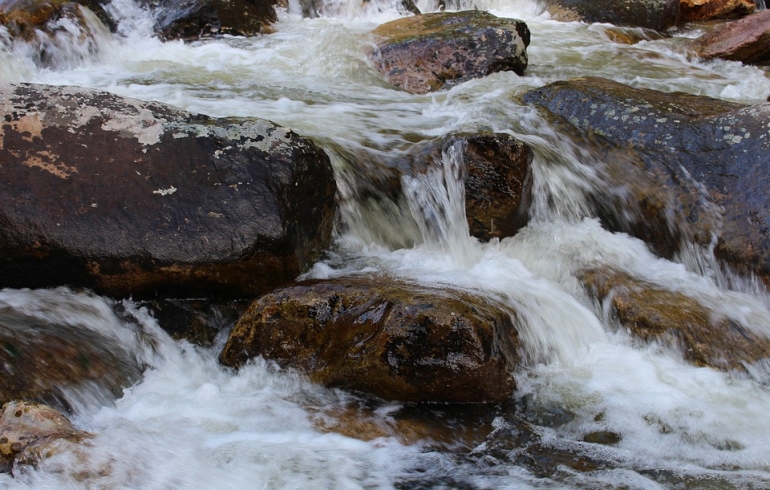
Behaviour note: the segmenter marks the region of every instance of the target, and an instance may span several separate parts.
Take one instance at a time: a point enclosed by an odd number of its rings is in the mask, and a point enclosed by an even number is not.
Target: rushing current
[[[298,0],[281,9],[274,34],[193,42],[162,42],[152,35],[152,15],[129,0],[113,0],[109,7],[120,23],[114,35],[92,20],[92,42],[78,41],[78,26],[64,24],[56,39],[47,40],[47,58],[41,60],[34,46],[12,42],[0,27],[0,80],[94,87],[138,99],[159,101],[215,117],[234,116],[267,118],[313,139],[330,153],[340,191],[341,213],[333,250],[306,275],[317,278],[374,271],[429,284],[473,291],[510,305],[521,315],[520,332],[527,355],[510,402],[518,410],[545,414],[533,430],[548,444],[613,463],[584,473],[566,467],[541,475],[512,456],[492,457],[487,436],[505,424],[505,420],[438,413],[446,441],[400,436],[396,415],[409,408],[315,385],[298,374],[258,359],[236,372],[217,365],[218,345],[208,349],[170,339],[147,312],[134,304],[65,289],[0,291],[0,310],[20,312],[30,318],[78,323],[119,341],[129,354],[148,367],[139,381],[116,398],[93,392],[70,393],[74,426],[96,434],[79,454],[59,454],[33,469],[0,475],[0,489],[348,489],[707,488],[711,489],[770,488],[770,369],[760,363],[747,376],[691,366],[676,349],[634,341],[582,288],[576,272],[591,266],[608,266],[655,285],[692,296],[727,317],[750,324],[760,334],[770,336],[770,295],[757,281],[720,268],[707,251],[694,247],[670,261],[654,256],[643,243],[624,234],[607,232],[592,216],[585,194],[602,183],[594,161],[516,97],[550,82],[585,75],[602,76],[637,87],[694,93],[749,104],[765,101],[770,93],[770,77],[763,69],[720,60],[705,62],[687,52],[685,40],[702,34],[697,25],[631,45],[610,42],[611,25],[556,22],[536,0],[462,0],[449,8],[475,8],[526,21],[532,33],[527,74],[499,73],[430,95],[411,95],[393,88],[376,71],[365,53],[375,45],[371,30],[404,14],[386,0],[328,0],[317,4],[318,18],[303,18]],[[363,162],[408,151],[417,142],[455,132],[483,130],[509,133],[533,147],[535,197],[529,225],[513,237],[484,244],[469,236],[464,214],[462,187],[453,179],[459,156],[448,150],[441,169],[403,181],[406,203],[385,208],[359,203],[357,179],[368,172]],[[328,430],[347,421],[346,416],[382,429],[378,438],[354,437],[356,430]],[[583,442],[590,433],[618,434],[612,445]],[[417,2],[423,13],[437,9],[432,0]],[[558,424],[546,421],[567,413]],[[430,410],[415,418],[430,419]]]

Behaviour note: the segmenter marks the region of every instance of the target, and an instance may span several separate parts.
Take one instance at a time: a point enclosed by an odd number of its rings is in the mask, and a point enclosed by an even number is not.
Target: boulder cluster
[[[212,307],[227,312],[227,321],[235,324],[219,361],[236,369],[258,356],[301,371],[319,383],[412,403],[501,403],[511,398],[521,357],[518,312],[472,293],[378,276],[361,276],[294,282],[331,248],[339,198],[333,168],[324,148],[289,129],[259,118],[210,118],[165,105],[126,98],[97,90],[0,82],[0,288],[76,287],[113,297],[143,300],[170,330],[185,322],[197,327],[176,334],[211,344],[214,335],[194,315]],[[770,284],[769,120],[770,103],[745,106],[704,97],[634,88],[605,79],[586,77],[553,83],[524,94],[520,99],[597,154],[604,155],[606,186],[593,194],[596,216],[609,230],[626,232],[643,240],[662,257],[674,257],[684,242],[711,246],[722,263]],[[0,422],[0,471],[31,462],[65,443],[81,443],[89,437],[43,407],[16,399],[61,404],[63,388],[95,382],[117,393],[138,378],[142,368],[104,340],[66,326],[41,323],[0,310],[0,404],[6,403]],[[530,33],[526,23],[476,11],[421,14],[413,15],[377,27],[370,61],[395,88],[417,94],[442,90],[501,70],[525,74]],[[770,353],[770,341],[734,319],[722,318],[701,302],[615,270],[579,270],[586,292],[641,341],[677,344],[694,365],[742,371]],[[418,144],[374,180],[371,200],[402,199],[402,178],[428,172],[451,146],[461,153],[466,215],[471,236],[483,241],[511,237],[527,224],[532,194],[532,149],[506,133],[456,133]],[[742,18],[718,25],[692,43],[694,55],[756,63],[770,62],[770,11],[754,13],[754,0],[547,0],[547,8],[556,19],[614,23],[662,31],[686,21]],[[157,34],[165,39],[266,34],[275,18],[273,1],[197,0],[176,11],[164,2],[145,2],[168,13],[157,17]],[[8,3],[0,13],[0,26],[13,42],[34,42],[64,17],[84,26],[79,35],[88,44],[96,27],[115,29],[102,2],[25,1]]]

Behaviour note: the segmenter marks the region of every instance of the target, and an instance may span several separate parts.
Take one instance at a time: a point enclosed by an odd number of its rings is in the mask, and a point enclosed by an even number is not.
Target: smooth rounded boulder
[[[587,77],[558,82],[529,92],[523,98],[524,102],[539,108],[564,127],[565,133],[584,138],[580,143],[596,149],[604,187],[595,189],[593,197],[597,203],[597,212],[609,229],[626,232],[645,240],[663,256],[674,255],[684,241],[714,248],[714,254],[740,272],[757,274],[770,285],[770,197],[765,190],[770,187],[770,133],[766,124],[770,116],[770,103],[746,106],[707,97],[634,88],[606,79]]]
[[[474,78],[480,78],[499,71],[512,71],[522,76],[528,64],[526,49],[530,41],[530,31],[523,21],[498,17],[483,11],[463,11],[434,13],[402,18],[381,25],[372,32],[377,40],[377,49],[370,56],[377,70],[384,75],[391,84],[412,94],[423,94],[450,87]]]
[[[511,313],[485,300],[463,292],[418,285],[384,277],[353,276],[321,281],[309,281],[272,292],[255,301],[234,328],[220,356],[220,361],[227,366],[240,367],[250,359],[259,356],[306,373],[312,380],[327,385],[373,394],[386,399],[419,402],[494,402],[510,398],[515,386],[512,374],[518,363],[518,336]]]
[[[680,11],[680,0],[546,0],[546,6],[549,12],[556,20],[567,21],[581,21],[591,23],[609,23],[620,26],[648,28],[662,32],[678,23]]]
[[[239,298],[254,297],[290,281],[312,264],[330,243],[335,210],[336,185],[328,156],[309,140],[271,122],[258,119],[217,119],[189,113],[163,104],[145,102],[91,89],[4,83],[0,88],[0,287],[34,288],[64,285],[86,287],[113,297],[153,298],[158,297]]]

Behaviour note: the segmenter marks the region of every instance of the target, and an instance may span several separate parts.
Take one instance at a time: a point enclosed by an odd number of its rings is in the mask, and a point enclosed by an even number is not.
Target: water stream
[[[686,92],[746,103],[760,103],[770,95],[770,79],[762,69],[732,62],[699,60],[688,53],[684,41],[700,34],[699,27],[671,32],[672,36],[627,45],[610,42],[610,25],[554,22],[537,0],[464,0],[447,8],[477,8],[526,21],[532,33],[527,74],[499,73],[434,94],[411,95],[388,86],[365,55],[375,45],[371,30],[402,15],[389,1],[328,0],[316,3],[318,18],[302,18],[302,4],[291,0],[270,35],[195,42],[162,42],[153,36],[151,16],[129,0],[112,0],[111,11],[122,20],[115,35],[94,25],[91,43],[78,42],[78,26],[65,26],[56,39],[47,39],[49,56],[41,61],[27,46],[11,42],[0,27],[0,80],[95,87],[126,96],[158,101],[212,116],[257,116],[275,121],[313,139],[330,153],[339,184],[342,212],[333,250],[306,275],[318,278],[377,271],[425,283],[470,290],[517,310],[527,355],[511,402],[534,411],[570,413],[565,423],[537,425],[538,436],[550,444],[615,463],[588,473],[563,468],[554,475],[538,475],[513,458],[482,461],[434,444],[385,436],[365,441],[322,429],[324,417],[353,407],[375,424],[391,427],[402,405],[383,403],[373,406],[349,393],[326,389],[258,359],[236,373],[217,364],[217,346],[209,349],[169,339],[146,312],[133,304],[64,289],[0,292],[0,306],[38,318],[69,318],[123,341],[148,367],[140,381],[114,402],[84,393],[71,394],[75,426],[97,434],[81,454],[56,455],[35,470],[0,476],[0,488],[275,489],[502,488],[715,488],[770,488],[770,369],[754,365],[751,376],[691,366],[675,348],[640,344],[619,328],[579,285],[578,271],[605,265],[662,287],[695,297],[722,314],[770,337],[770,295],[757,281],[718,268],[707,250],[694,248],[674,261],[660,259],[638,240],[604,230],[592,216],[586,192],[603,185],[598,163],[516,97],[554,80],[586,75],[602,76],[637,87]],[[366,167],[407,152],[415,143],[454,132],[481,130],[510,133],[533,147],[535,196],[530,224],[514,237],[482,244],[469,236],[464,217],[462,187],[456,180],[460,155],[456,148],[444,153],[442,167],[419,178],[404,178],[405,202],[371,206],[358,200],[359,179],[375,169]],[[611,446],[583,442],[584,435],[604,431],[622,436]],[[424,12],[437,9],[437,2],[422,0],[416,4]],[[488,423],[487,433],[503,422]],[[117,310],[128,310],[130,323]]]

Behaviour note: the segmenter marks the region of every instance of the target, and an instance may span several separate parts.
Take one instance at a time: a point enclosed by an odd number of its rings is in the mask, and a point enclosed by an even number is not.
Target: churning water
[[[300,1],[291,0],[270,35],[189,43],[160,41],[152,36],[152,17],[129,0],[113,0],[110,11],[122,20],[115,36],[91,23],[86,44],[77,25],[64,25],[55,39],[43,39],[51,56],[42,61],[0,29],[0,80],[88,86],[146,100],[155,100],[213,116],[255,116],[273,120],[313,139],[330,153],[338,180],[342,210],[334,251],[307,274],[318,277],[377,271],[416,281],[473,291],[517,311],[527,361],[518,374],[514,404],[545,413],[570,413],[562,423],[534,427],[543,442],[613,464],[582,473],[565,468],[544,476],[519,463],[511,446],[507,457],[480,460],[422,441],[387,435],[364,441],[325,430],[329,419],[350,409],[375,425],[391,427],[401,406],[385,403],[370,407],[353,395],[316,386],[296,374],[258,360],[235,373],[216,364],[217,348],[205,349],[169,339],[146,313],[132,304],[66,290],[0,292],[0,309],[16,311],[33,318],[75,322],[117,339],[147,368],[141,380],[113,403],[97,393],[71,393],[75,426],[97,434],[80,453],[55,456],[37,469],[0,477],[0,488],[283,489],[436,488],[770,488],[770,370],[764,365],[751,366],[751,376],[693,367],[676,350],[658,345],[641,345],[616,326],[603,307],[589,298],[577,278],[579,271],[603,266],[700,300],[721,315],[770,337],[770,297],[758,282],[720,268],[707,251],[692,247],[675,262],[654,256],[641,241],[604,230],[592,216],[585,193],[602,185],[601,165],[516,98],[527,91],[555,80],[587,75],[603,76],[637,87],[686,92],[746,103],[760,103],[770,95],[770,80],[761,69],[731,62],[699,60],[687,52],[685,40],[700,34],[694,29],[629,45],[610,42],[611,25],[555,22],[536,0],[478,0],[447,3],[447,8],[476,8],[527,21],[532,33],[527,74],[499,73],[434,94],[412,95],[390,88],[367,59],[375,26],[403,15],[387,1],[330,0],[314,4],[318,18],[302,18]],[[533,147],[535,195],[530,225],[513,237],[484,244],[469,236],[464,217],[462,186],[456,179],[462,163],[456,147],[443,154],[442,166],[419,177],[403,178],[405,202],[365,206],[358,201],[360,182],[375,164],[408,152],[415,143],[457,131],[508,132]],[[582,442],[591,433],[616,433],[620,438],[609,446]],[[423,12],[438,8],[431,0],[417,2]],[[132,322],[115,313],[117,307],[129,311]],[[486,431],[499,430],[503,421],[495,420]]]

